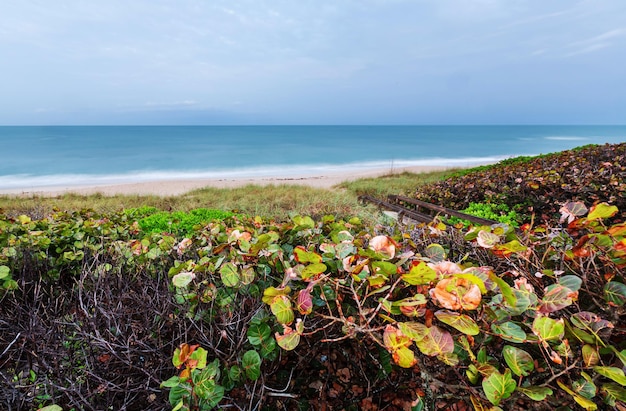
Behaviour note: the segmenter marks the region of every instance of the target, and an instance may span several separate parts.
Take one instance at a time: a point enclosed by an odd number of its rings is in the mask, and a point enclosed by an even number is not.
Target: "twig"
[[[17,341],[21,334],[21,332],[18,332],[18,333],[13,340],[9,344],[5,349],[0,356],[1,357],[10,349],[13,344]]]

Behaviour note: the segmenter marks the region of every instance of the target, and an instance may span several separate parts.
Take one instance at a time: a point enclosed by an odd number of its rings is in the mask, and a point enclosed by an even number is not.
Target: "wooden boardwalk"
[[[396,195],[389,195],[387,201],[381,200],[369,195],[358,196],[360,201],[375,204],[380,208],[390,210],[398,213],[399,220],[405,217],[409,218],[415,221],[426,223],[432,222],[434,218],[440,215],[457,217],[481,225],[488,225],[497,224],[496,221],[485,219],[467,214],[451,209],[412,198]]]

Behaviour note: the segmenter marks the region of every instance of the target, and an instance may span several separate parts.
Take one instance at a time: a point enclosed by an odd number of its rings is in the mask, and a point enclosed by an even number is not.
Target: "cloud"
[[[609,47],[615,44],[615,43],[609,40],[624,36],[626,33],[626,29],[622,28],[617,29],[614,29],[595,36],[574,42],[569,45],[570,48],[574,48],[574,50],[565,54],[565,57],[570,57],[593,52]]]

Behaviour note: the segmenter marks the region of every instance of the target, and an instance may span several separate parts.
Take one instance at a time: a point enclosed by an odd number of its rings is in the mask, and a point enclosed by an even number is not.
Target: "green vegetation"
[[[241,409],[378,409],[391,404],[398,409],[591,409],[626,408],[626,323],[626,223],[624,219],[624,145],[588,148],[521,162],[523,169],[511,163],[415,188],[414,196],[438,195],[454,204],[478,202],[472,208],[504,215],[519,209],[511,199],[521,196],[510,184],[509,172],[526,172],[527,184],[518,183],[521,191],[537,194],[523,204],[534,208],[535,217],[518,229],[502,224],[455,229],[437,222],[412,226],[384,225],[371,208],[355,217],[341,211],[307,217],[288,204],[281,219],[229,206],[216,213],[203,189],[181,200],[162,199],[104,212],[81,207],[68,211],[52,210],[61,203],[47,203],[38,209],[42,216],[16,214],[19,208],[7,201],[0,216],[0,404],[7,409],[73,409],[158,409],[209,410],[217,407]],[[323,196],[343,195],[354,200],[365,188],[355,181]],[[285,187],[269,187],[264,195],[303,203]],[[371,182],[370,193],[387,194],[381,187],[398,183],[411,176],[399,176],[381,184]],[[488,186],[493,192],[488,201],[467,201]],[[245,189],[256,194],[266,188],[250,186]],[[254,202],[223,195],[248,206]],[[301,189],[307,195],[326,191]],[[164,204],[180,206],[164,212]],[[612,161],[604,161],[603,154],[615,156]],[[319,213],[327,206],[313,205]]]
[[[146,216],[138,220],[139,226],[144,233],[162,233],[164,232],[183,235],[191,235],[192,233],[213,220],[222,220],[226,218],[231,217],[234,213],[217,210],[211,210],[203,208],[195,209],[188,212],[179,211],[173,212],[157,212],[155,208],[151,207],[135,211],[134,209],[129,210],[130,215],[142,214]]]
[[[506,224],[516,228],[520,226],[521,219],[517,213],[509,208],[506,204],[474,203],[470,203],[466,209],[461,210],[463,213]],[[461,219],[456,217],[451,217],[446,220],[452,224],[460,223],[466,228],[470,226],[470,222]]]

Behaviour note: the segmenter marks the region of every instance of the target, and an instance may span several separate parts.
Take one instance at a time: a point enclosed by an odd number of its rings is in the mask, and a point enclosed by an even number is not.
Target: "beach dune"
[[[193,190],[207,187],[220,188],[234,188],[252,184],[257,185],[279,185],[283,184],[300,185],[321,188],[330,188],[345,181],[351,181],[362,178],[377,177],[393,173],[409,172],[420,173],[450,169],[450,166],[412,166],[392,170],[388,168],[361,170],[353,170],[346,172],[321,173],[302,175],[283,175],[256,177],[237,177],[231,178],[207,179],[166,180],[135,182],[107,185],[81,186],[62,186],[26,187],[0,190],[0,195],[29,196],[41,196],[52,197],[69,193],[86,195],[99,193],[105,195],[148,195],[169,196],[180,195]]]

